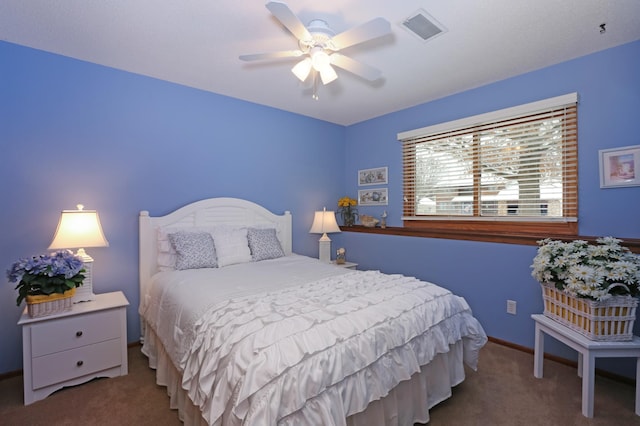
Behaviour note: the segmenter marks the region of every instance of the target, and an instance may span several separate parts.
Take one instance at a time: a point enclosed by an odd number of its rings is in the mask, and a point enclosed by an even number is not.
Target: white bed
[[[161,217],[151,217],[147,211],[140,212],[140,308],[143,349],[156,373],[157,383],[167,387],[171,408],[178,409],[180,418],[188,425],[212,424],[219,425],[319,424],[326,425],[411,425],[416,422],[429,422],[429,408],[451,396],[451,389],[465,379],[464,363],[476,370],[479,351],[487,337],[464,300],[441,287],[400,275],[388,275],[375,271],[353,271],[292,253],[291,214],[276,215],[251,202],[230,198],[201,200]],[[233,245],[248,239],[247,248]],[[214,257],[207,252],[213,241]]]

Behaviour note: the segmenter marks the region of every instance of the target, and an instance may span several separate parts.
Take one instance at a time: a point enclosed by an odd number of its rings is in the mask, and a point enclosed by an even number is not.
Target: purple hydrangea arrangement
[[[62,250],[48,254],[39,255],[28,258],[23,258],[14,263],[12,267],[7,271],[8,282],[17,282],[15,289],[18,289],[17,305],[19,306],[27,295],[48,295],[56,293],[63,293],[82,284],[85,277],[85,271],[82,259],[68,250]]]

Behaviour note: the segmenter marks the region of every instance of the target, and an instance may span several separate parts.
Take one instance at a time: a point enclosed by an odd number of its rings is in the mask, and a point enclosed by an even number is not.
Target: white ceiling
[[[344,125],[348,125],[594,52],[640,39],[640,0],[431,0],[427,1],[349,0],[286,0],[287,5],[306,24],[313,19],[323,19],[338,33],[380,16],[391,22],[392,35],[346,49],[342,53],[381,70],[384,78],[371,83],[338,69],[339,79],[318,89],[319,101],[312,100],[310,89],[298,81],[290,70],[297,60],[263,63],[247,63],[239,60],[238,55],[297,49],[297,41],[270,13],[261,0],[0,0],[0,39],[6,41],[269,106]],[[447,29],[445,33],[425,42],[406,31],[400,24],[419,9],[424,10]],[[606,33],[600,34],[601,23],[606,23]]]

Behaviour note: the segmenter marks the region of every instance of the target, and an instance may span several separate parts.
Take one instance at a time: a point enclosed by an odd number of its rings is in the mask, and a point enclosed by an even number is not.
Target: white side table
[[[594,408],[595,359],[599,357],[627,357],[636,358],[636,380],[635,413],[640,417],[640,337],[634,335],[633,340],[624,342],[608,341],[593,341],[563,325],[541,314],[531,315],[535,322],[534,378],[543,378],[544,332],[575,350],[579,353],[578,364],[578,376],[582,378],[582,414],[589,418],[593,417]]]
[[[351,269],[356,270],[358,265],[357,263],[350,262],[346,262],[342,264],[337,264],[336,261],[332,261],[331,263],[337,266],[342,267],[347,269]]]
[[[97,294],[95,300],[74,304],[70,311],[41,317],[31,318],[25,309],[18,323],[22,326],[23,346],[24,402],[27,405],[45,398],[52,393],[66,386],[77,385],[98,377],[113,377],[128,374],[126,318],[126,307],[129,303],[123,293],[119,291],[110,293]]]

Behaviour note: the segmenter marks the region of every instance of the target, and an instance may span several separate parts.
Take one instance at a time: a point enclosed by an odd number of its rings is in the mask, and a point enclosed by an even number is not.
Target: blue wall
[[[347,130],[346,195],[357,195],[357,169],[389,165],[389,189],[388,224],[401,227],[402,169],[400,144],[397,140],[397,133],[434,124],[574,92],[579,94],[578,119],[579,149],[579,231],[581,235],[592,236],[610,235],[625,238],[640,238],[640,187],[605,189],[599,187],[598,150],[631,145],[640,145],[640,133],[637,129],[640,105],[640,42],[635,42],[428,103],[351,126]],[[367,268],[378,268],[385,272],[400,272],[440,284],[465,297],[484,327],[488,335],[532,348],[534,341],[532,314],[543,310],[539,285],[530,275],[530,267],[537,247],[488,243],[349,233],[343,233],[341,237],[349,258]],[[599,361],[598,367],[633,376],[635,364],[626,359],[623,368]],[[575,360],[574,352],[550,341],[544,349]],[[517,316],[506,314],[506,299],[516,300],[518,309]],[[360,213],[379,215],[383,207],[360,207]],[[636,322],[636,335],[640,329],[640,323]]]
[[[163,215],[183,205],[199,199],[222,196],[244,198],[258,203],[275,212],[291,211],[293,215],[293,249],[299,253],[318,256],[317,235],[308,234],[314,210],[333,205],[340,195],[344,177],[343,153],[345,136],[344,127],[230,98],[6,43],[0,42],[0,198],[0,270],[5,271],[17,258],[45,252],[52,239],[61,209],[72,209],[80,202],[88,209],[97,209],[110,247],[86,250],[94,259],[94,287],[96,292],[123,290],[130,303],[128,310],[128,341],[139,339],[138,301],[138,212],[148,209],[152,215]],[[22,309],[15,306],[16,292],[3,276],[0,291],[0,373],[17,370],[22,367],[20,330],[16,323]]]
[[[398,132],[572,92],[579,92],[580,233],[640,238],[640,188],[599,189],[597,150],[640,143],[635,124],[640,105],[640,41],[350,126],[346,128],[266,107],[6,43],[0,42],[0,200],[0,266],[9,267],[17,258],[43,252],[50,242],[61,210],[73,208],[78,202],[98,211],[111,247],[87,250],[95,258],[94,277],[96,292],[123,290],[131,303],[128,312],[129,341],[138,339],[137,216],[141,209],[160,216],[194,200],[222,195],[250,199],[275,212],[292,211],[294,220],[294,252],[317,256],[317,237],[308,233],[313,211],[325,205],[334,208],[338,197],[357,194],[357,169],[389,165],[389,225],[401,226],[401,162]],[[342,232],[332,237],[335,246],[346,246],[349,260],[359,262],[363,268],[402,273],[436,282],[465,297],[490,336],[533,347],[533,325],[529,315],[543,310],[539,288],[529,274],[536,247]],[[21,335],[16,322],[22,309],[15,306],[16,293],[6,281],[0,292],[0,373],[21,369]],[[632,376],[635,364],[630,363],[605,368]],[[518,301],[518,315],[506,315],[506,299]],[[565,357],[574,356],[559,345],[547,344],[547,349]],[[380,215],[382,208],[360,207],[361,213]]]

